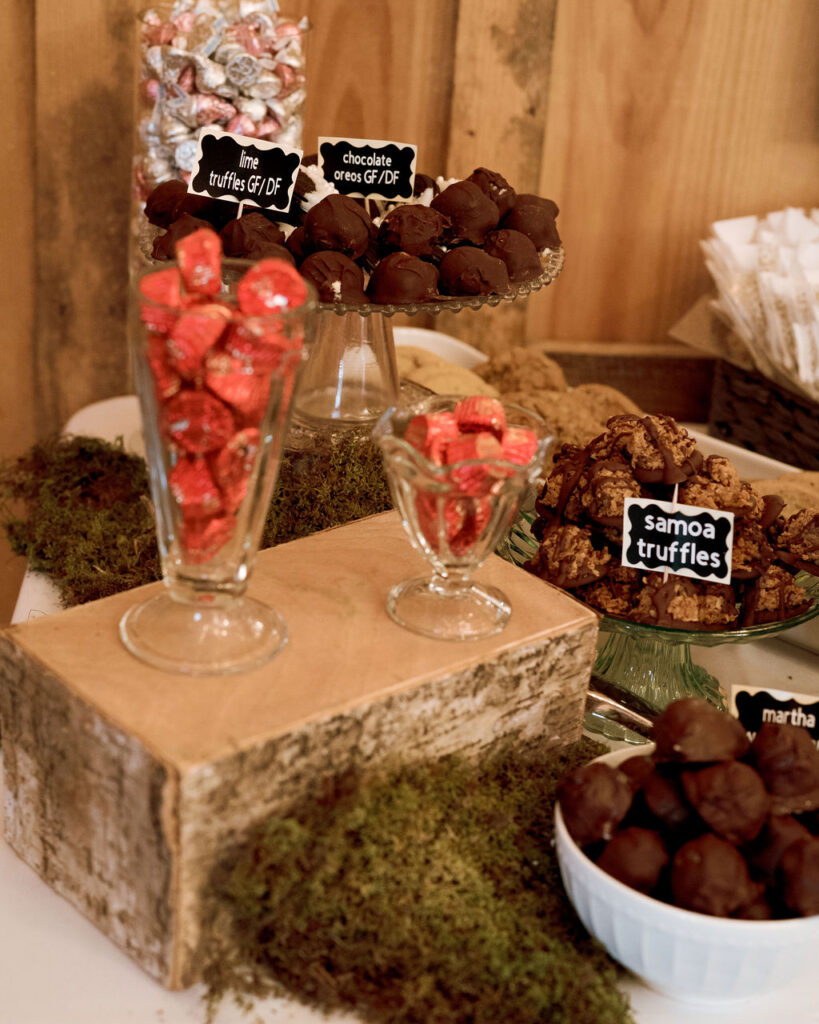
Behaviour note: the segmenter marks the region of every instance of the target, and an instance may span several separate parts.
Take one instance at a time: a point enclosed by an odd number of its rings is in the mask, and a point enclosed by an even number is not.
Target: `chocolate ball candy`
[[[179,204],[187,194],[187,187],[184,181],[174,179],[163,182],[156,186],[147,197],[145,204],[145,216],[151,224],[167,229],[173,221],[179,216]],[[201,197],[192,197],[201,199],[201,206],[207,205],[208,200]]]
[[[500,217],[503,217],[514,204],[516,197],[516,193],[503,176],[496,172],[481,167],[475,169],[465,180],[475,183],[498,207]]]
[[[747,751],[750,745],[745,729],[737,719],[719,710],[703,698],[690,697],[677,700],[668,705],[655,721],[653,735],[657,747],[656,755],[659,760],[689,763],[722,761],[740,757]]]
[[[305,236],[305,231],[303,226],[298,226],[288,235],[285,241],[285,245],[288,250],[293,256],[297,264],[301,263],[311,251]]]
[[[569,773],[560,781],[557,794],[566,827],[575,842],[582,846],[602,840],[608,841],[631,807],[633,797],[628,778],[615,768],[604,762],[592,762]]]
[[[632,788],[635,792],[641,789],[644,783],[653,772],[655,767],[653,760],[650,756],[640,755],[634,755],[619,764],[619,770],[629,778]]]
[[[596,863],[603,870],[625,884],[647,895],[656,888],[662,871],[670,859],[664,842],[657,832],[636,826],[631,826],[618,831],[606,845]]]
[[[270,221],[262,213],[251,212],[239,218],[235,218],[227,223],[220,233],[224,256],[257,260],[273,256],[281,256],[284,240],[284,234],[280,227]],[[292,256],[287,253],[288,262],[293,262]]]
[[[514,204],[501,221],[501,227],[517,230],[528,236],[539,250],[559,248],[560,239],[555,222],[558,212],[558,207],[552,200],[530,194],[521,194],[516,197]]]
[[[736,847],[715,835],[708,833],[683,845],[674,856],[671,868],[671,887],[674,905],[682,908],[715,916],[729,916],[740,908],[753,902],[760,889],[752,881],[745,860]]]
[[[338,194],[333,194],[324,198],[306,214],[304,222],[305,238],[312,251],[328,250],[339,251],[353,259],[360,258],[366,251],[374,231],[371,219],[363,208],[351,197]]]
[[[478,247],[484,243],[486,233],[498,225],[499,213],[497,206],[473,181],[458,181],[449,186],[432,200],[431,207],[449,219],[451,226],[447,235],[451,241],[466,241]]]
[[[420,258],[438,259],[442,254],[441,243],[444,232],[449,226],[449,220],[434,209],[419,205],[403,205],[394,208],[384,218],[377,233],[377,247],[383,253],[402,251]]]
[[[510,280],[514,283],[519,283],[538,277],[542,269],[537,250],[533,242],[521,232],[510,229],[502,229],[487,233],[483,251],[505,263]]]
[[[369,299],[364,291],[363,271],[353,260],[341,253],[330,251],[312,253],[304,259],[300,267],[300,274],[315,285],[320,302],[359,304],[368,303]]]
[[[782,856],[789,846],[796,841],[812,838],[808,829],[791,815],[771,816],[761,833],[749,848],[746,855],[752,867],[764,877],[769,884],[774,883]]]
[[[413,191],[413,196],[420,197],[424,195],[424,193],[429,192],[429,201],[440,193],[440,188],[435,179],[428,175],[421,173],[416,173],[414,178]]]
[[[452,250],[443,257],[440,264],[440,283],[441,291],[451,295],[473,295],[502,294],[508,292],[510,287],[508,274],[504,263],[481,250],[470,246],[462,246]]]
[[[751,757],[769,792],[775,796],[790,797],[811,792],[819,787],[819,752],[810,734],[806,729],[786,723],[763,723],[750,748]]]
[[[680,778],[658,766],[653,773],[644,778],[641,789],[642,802],[649,813],[656,821],[659,826],[674,832],[678,832],[689,829],[695,820],[693,809],[686,799]]]
[[[211,225],[206,221],[188,214],[184,214],[174,220],[166,232],[158,236],[154,241],[152,249],[152,257],[157,260],[162,261],[170,260],[175,258],[175,247],[179,240],[202,228],[211,230]]]
[[[373,272],[367,288],[367,292],[372,302],[380,304],[406,304],[429,301],[437,297],[438,271],[435,266],[407,253],[400,252],[390,254],[380,261]]]
[[[781,859],[779,867],[782,883],[781,890],[784,902],[790,909],[803,916],[819,914],[819,839],[811,838],[800,840],[788,846]]]
[[[741,844],[753,840],[760,832],[768,814],[770,799],[761,777],[749,766],[739,761],[731,760],[718,763],[697,771],[685,771],[682,776],[683,789],[688,800],[700,816],[715,833],[732,843]]]

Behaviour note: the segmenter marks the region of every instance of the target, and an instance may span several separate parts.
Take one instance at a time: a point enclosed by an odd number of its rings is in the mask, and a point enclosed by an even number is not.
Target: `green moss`
[[[582,928],[563,894],[552,846],[552,813],[556,781],[571,765],[587,761],[599,748],[584,741],[560,755],[545,757],[504,751],[475,766],[455,757],[397,770],[372,780],[345,780],[330,794],[262,823],[219,871],[210,894],[230,932],[221,948],[211,950],[207,980],[215,1000],[225,994],[284,990],[325,1010],[350,1008],[365,1019],[386,1024],[498,1024],[499,1020],[525,1024],[621,1024],[632,1020],[626,999],[616,987],[617,969]]]
[[[160,572],[153,511],[149,498],[145,461],[124,451],[121,441],[113,445],[93,438],[76,437],[55,439],[35,445],[26,455],[0,466],[0,515],[13,551],[25,557],[32,569],[49,574],[66,606],[102,597],[157,579]]]
[[[98,439],[78,436],[57,438],[35,445],[25,456],[0,464],[0,520],[14,552],[24,556],[33,570],[47,574],[57,587],[63,604],[69,607],[160,579],[161,574],[146,463],[142,458],[125,452],[121,442],[112,444]],[[391,508],[391,501],[380,452],[369,437],[352,433],[311,439],[311,448],[285,450],[282,460],[279,483],[268,514],[261,544],[265,548]]]

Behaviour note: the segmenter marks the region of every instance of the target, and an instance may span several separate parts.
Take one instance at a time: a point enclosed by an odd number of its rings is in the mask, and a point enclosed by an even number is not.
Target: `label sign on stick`
[[[351,196],[381,198],[388,200],[411,199],[413,192],[417,147],[392,142],[342,138],[320,137],[318,141],[319,164],[325,177],[340,193]]]
[[[730,583],[734,517],[733,513],[649,499],[631,498],[624,501],[622,565],[656,572],[667,570],[672,573],[711,582]]]
[[[226,132],[214,127],[203,128],[199,138],[197,155],[187,192],[228,201],[281,211],[289,210],[297,173],[301,162],[301,150],[283,148],[277,144]]]
[[[794,725],[807,729],[815,743],[819,746],[819,699],[814,695],[784,691],[771,688],[733,685],[731,696],[731,709],[736,715],[752,739],[763,725],[767,723]]]

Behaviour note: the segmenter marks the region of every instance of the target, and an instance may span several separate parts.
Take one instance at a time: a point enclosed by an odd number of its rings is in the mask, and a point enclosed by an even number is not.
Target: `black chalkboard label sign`
[[[788,724],[805,728],[819,747],[819,701],[815,695],[795,693],[762,687],[743,686],[733,686],[731,698],[732,709],[752,739],[765,723]]]
[[[352,196],[393,200],[409,200],[413,194],[417,147],[392,142],[355,139],[320,137],[318,141],[319,164],[325,177],[340,193]]]
[[[190,193],[283,212],[289,209],[298,169],[301,162],[301,151],[282,147],[274,143],[225,132],[217,128],[207,127],[200,132],[197,155],[188,189]]]
[[[653,571],[665,571],[706,581],[730,583],[734,513],[662,501],[632,498],[624,501],[622,565]]]

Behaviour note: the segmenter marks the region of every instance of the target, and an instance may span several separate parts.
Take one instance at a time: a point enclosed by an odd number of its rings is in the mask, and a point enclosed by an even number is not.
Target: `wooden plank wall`
[[[613,351],[633,354],[665,342],[667,330],[709,285],[696,244],[715,219],[791,206],[818,205],[819,159],[815,99],[819,70],[819,4],[814,0],[350,0],[289,0],[289,7],[308,14],[313,22],[305,150],[313,149],[319,133],[417,142],[421,170],[462,177],[481,164],[499,170],[521,191],[538,191],[557,200],[568,263],[559,281],[522,305],[440,318],[437,326],[487,350],[521,340],[550,339],[557,347],[619,343]],[[129,389],[124,324],[136,12],[141,0],[5,0],[0,6],[0,48],[7,85],[2,107],[3,239],[0,262],[5,314],[1,329],[5,368],[0,380],[0,457],[23,452],[35,437],[56,430],[78,407]],[[0,622],[21,569],[0,549]]]

